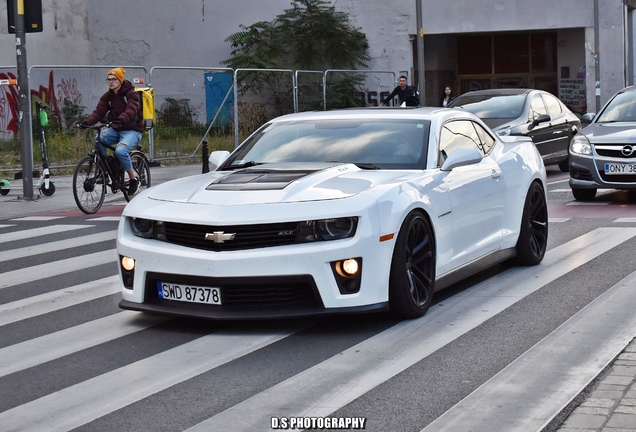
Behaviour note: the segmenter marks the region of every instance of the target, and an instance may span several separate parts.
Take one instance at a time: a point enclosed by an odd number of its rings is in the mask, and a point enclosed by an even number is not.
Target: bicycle
[[[125,171],[120,162],[114,155],[116,145],[104,144],[100,138],[100,131],[110,125],[98,124],[82,128],[98,132],[93,142],[93,146],[88,155],[81,160],[77,165],[74,172],[72,185],[74,198],[79,209],[86,214],[94,214],[102,207],[105,198],[107,187],[110,187],[112,193],[122,192],[126,201],[130,201],[131,197],[128,192],[129,181],[125,181]],[[141,150],[142,146],[138,143],[135,150],[129,153],[139,184],[138,194],[141,190],[151,186],[151,178],[148,160]],[[99,149],[100,145],[107,148],[105,157]],[[114,154],[108,154],[110,150]]]

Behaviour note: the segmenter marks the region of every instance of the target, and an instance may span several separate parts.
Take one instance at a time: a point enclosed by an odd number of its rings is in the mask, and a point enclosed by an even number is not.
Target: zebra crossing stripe
[[[112,263],[117,257],[115,248],[108,250],[71,258],[11,271],[3,273],[0,289],[20,284],[34,281],[58,275],[88,268],[107,263]]]
[[[0,377],[47,362],[142,330],[160,323],[169,318],[148,315],[137,312],[123,311],[112,315],[63,330],[0,349]]]
[[[280,340],[302,329],[298,327],[293,327],[285,331],[271,331],[271,329],[251,330],[229,330],[217,332],[80,383],[0,413],[0,422],[3,431],[38,432],[45,430],[71,430],[116,410],[219,366]]]
[[[633,338],[636,327],[636,298],[633,294],[636,286],[636,273],[632,273],[593,301],[484,384],[426,427],[423,431],[500,430],[541,431],[575,397],[616,357]],[[558,367],[568,363],[568,368]]]
[[[113,275],[108,277],[62,289],[0,305],[0,326],[41,315],[103,297],[114,294],[119,293],[121,289],[118,275]]]
[[[0,243],[4,243],[19,240],[38,237],[45,235],[53,234],[76,230],[92,228],[95,226],[93,225],[55,225],[51,226],[36,228],[1,234],[0,235]]]
[[[420,319],[403,322],[351,348],[232,407],[189,429],[188,432],[216,430],[248,431],[257,430],[264,424],[269,424],[271,413],[284,413],[289,417],[325,417],[381,384],[540,288],[635,236],[636,228],[598,228],[550,251],[539,266],[511,268],[444,301],[444,307],[432,308]]]
[[[61,250],[73,248],[89,244],[116,239],[116,231],[107,231],[79,237],[75,237],[70,239],[50,242],[11,250],[0,251],[0,262],[32,256],[38,254],[56,252]]]

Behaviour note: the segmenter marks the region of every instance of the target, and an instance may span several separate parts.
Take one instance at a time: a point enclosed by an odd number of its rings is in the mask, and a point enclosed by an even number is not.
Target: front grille
[[[183,246],[211,251],[222,251],[241,250],[277,246],[293,244],[297,242],[297,235],[299,226],[299,222],[238,226],[210,226],[165,222],[165,233],[167,242]],[[231,240],[221,242],[220,237],[224,235],[235,234]],[[224,233],[217,235],[217,241],[206,239],[206,235],[210,234],[209,238],[214,238],[214,233]]]
[[[610,145],[604,146],[595,145],[595,151],[599,156],[610,157],[614,158],[631,160],[636,159],[636,147],[634,152],[627,156],[622,153],[623,145]]]
[[[273,307],[282,308],[321,308],[323,305],[312,277],[308,275],[238,278],[214,278],[153,273],[149,273],[146,280],[145,302],[156,303],[171,302],[175,301],[159,299],[158,294],[157,282],[172,283],[183,285],[211,287],[218,287],[221,291],[221,306],[211,305],[200,305],[204,307],[225,308]]]
[[[610,183],[636,183],[636,175],[606,175],[604,171],[599,171],[599,175],[601,179],[605,182]]]

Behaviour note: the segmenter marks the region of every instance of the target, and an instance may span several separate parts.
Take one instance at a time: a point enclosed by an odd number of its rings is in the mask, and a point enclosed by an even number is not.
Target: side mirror
[[[550,116],[546,114],[541,114],[543,115],[540,115],[532,121],[530,128],[532,128],[536,126],[541,123],[545,122],[549,122],[551,119],[551,117]]]
[[[580,119],[582,124],[590,124],[594,119],[596,115],[594,114],[596,113],[585,113],[587,114],[583,114]]]
[[[208,159],[209,163],[209,169],[212,171],[217,169],[221,164],[227,160],[230,154],[228,151],[215,151],[211,153]]]
[[[448,157],[442,166],[440,171],[450,171],[458,167],[472,165],[481,162],[483,156],[479,150],[475,149],[458,148],[453,151]]]

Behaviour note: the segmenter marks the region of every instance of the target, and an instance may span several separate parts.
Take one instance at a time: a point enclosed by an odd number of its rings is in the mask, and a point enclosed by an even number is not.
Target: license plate
[[[221,290],[217,287],[204,287],[169,283],[157,282],[158,296],[162,299],[172,300],[197,303],[221,305]]]
[[[606,175],[618,175],[631,174],[636,175],[636,164],[630,164],[608,163],[604,163],[604,170]]]

